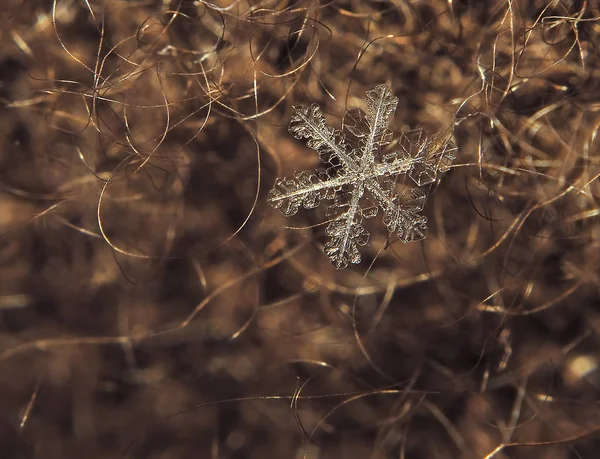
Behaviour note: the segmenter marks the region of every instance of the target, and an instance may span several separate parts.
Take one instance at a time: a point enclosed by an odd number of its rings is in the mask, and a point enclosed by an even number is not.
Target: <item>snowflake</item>
[[[419,187],[434,182],[440,173],[449,170],[456,148],[450,141],[425,137],[420,129],[403,134],[398,142],[399,150],[382,155],[381,148],[392,143],[393,135],[388,127],[394,115],[398,100],[385,85],[379,85],[366,93],[367,114],[360,109],[349,110],[344,117],[343,132],[327,125],[319,106],[294,107],[289,130],[296,139],[307,139],[307,145],[318,152],[322,162],[330,165],[325,169],[296,172],[292,178],[278,178],[268,196],[268,202],[287,217],[297,213],[301,205],[306,209],[317,208],[322,200],[333,200],[325,215],[332,218],[325,231],[329,239],[323,250],[337,269],[345,268],[349,263],[360,263],[361,257],[357,247],[367,245],[370,235],[362,225],[362,220],[376,216],[380,208],[383,213],[383,221],[390,232],[395,232],[400,240],[406,243],[423,239],[427,233],[426,218],[420,214],[426,201],[426,195]],[[408,191],[397,193],[395,179],[401,174],[407,174],[417,186]],[[372,199],[362,199],[366,192]]]

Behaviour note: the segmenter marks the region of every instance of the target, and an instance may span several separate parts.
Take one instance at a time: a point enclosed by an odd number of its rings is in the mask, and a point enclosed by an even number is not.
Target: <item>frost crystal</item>
[[[420,129],[403,134],[399,140],[399,150],[383,155],[380,148],[391,143],[393,135],[388,127],[394,115],[398,100],[385,85],[379,85],[366,93],[367,114],[360,109],[349,110],[344,117],[343,132],[328,126],[318,105],[314,104],[307,107],[294,107],[289,130],[296,139],[307,139],[307,145],[318,152],[322,162],[330,165],[325,169],[296,172],[292,178],[278,178],[268,196],[268,202],[286,216],[296,215],[301,205],[306,209],[317,208],[322,200],[333,200],[325,215],[335,218],[327,225],[326,234],[330,237],[323,250],[337,269],[345,268],[349,263],[359,263],[361,259],[358,247],[367,244],[370,234],[362,225],[362,219],[375,217],[381,208],[384,224],[405,243],[425,238],[427,233],[426,218],[420,214],[426,201],[426,194],[416,187],[407,192],[397,193],[394,178],[401,174],[407,174],[418,187],[435,182],[439,173],[447,171],[454,159],[455,146],[449,141],[426,137]],[[372,199],[362,199],[366,192]]]

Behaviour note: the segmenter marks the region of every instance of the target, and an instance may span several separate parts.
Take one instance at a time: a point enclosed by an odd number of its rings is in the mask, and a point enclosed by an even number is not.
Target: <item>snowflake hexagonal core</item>
[[[286,216],[296,215],[301,205],[306,209],[317,208],[322,200],[333,200],[327,211],[327,217],[336,217],[327,225],[326,232],[329,239],[324,248],[325,253],[337,269],[345,268],[349,263],[359,263],[361,259],[358,247],[367,244],[370,235],[362,225],[362,219],[374,217],[381,208],[385,226],[405,243],[422,239],[427,235],[426,217],[420,215],[426,200],[426,194],[415,186],[409,193],[397,193],[393,177],[406,173],[418,187],[434,182],[440,173],[449,170],[456,148],[450,141],[425,137],[420,129],[403,134],[398,143],[400,150],[381,155],[381,148],[391,143],[394,135],[388,128],[395,112],[398,100],[386,85],[379,85],[366,93],[367,114],[360,109],[349,110],[344,117],[343,132],[327,125],[319,106],[294,107],[289,130],[296,139],[307,139],[307,145],[318,152],[321,160],[331,166],[325,169],[296,172],[292,178],[278,178],[268,196],[268,202]],[[372,200],[362,199],[366,192]]]

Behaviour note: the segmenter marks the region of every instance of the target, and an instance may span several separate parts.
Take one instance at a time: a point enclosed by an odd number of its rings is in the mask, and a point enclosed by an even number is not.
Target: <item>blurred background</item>
[[[600,446],[600,343],[599,248],[600,6],[593,0],[330,0],[212,0],[4,0],[0,9],[0,456],[8,459],[51,458],[231,458],[568,459],[597,457]],[[413,128],[451,140],[459,147],[452,168],[427,191],[428,237],[406,245],[387,232],[380,215],[369,221],[371,238],[359,264],[337,271],[324,254],[326,206],[285,218],[265,199],[276,178],[319,167],[319,156],[287,132],[293,105],[319,104],[329,124],[338,128],[346,110],[365,107],[365,92],[384,82],[400,100],[391,127],[396,137]]]

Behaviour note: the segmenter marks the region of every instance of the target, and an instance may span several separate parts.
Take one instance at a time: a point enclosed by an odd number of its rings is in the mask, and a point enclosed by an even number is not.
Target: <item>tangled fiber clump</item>
[[[432,458],[591,458],[600,447],[600,333],[599,88],[600,8],[591,0],[515,0],[247,1],[4,0],[0,14],[0,452],[9,458]],[[265,199],[276,178],[317,167],[320,159],[286,132],[294,106],[317,103],[332,127],[349,108],[364,107],[364,93],[384,82],[399,100],[390,130],[400,133],[415,129],[453,139],[459,150],[449,172],[430,189],[425,214],[430,232],[425,240],[404,245],[379,226],[368,226],[370,245],[361,249],[362,263],[338,272],[322,254],[328,220],[324,210],[302,211],[286,221]]]

